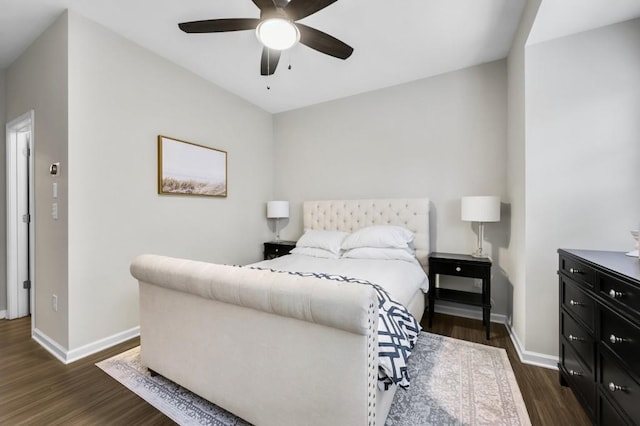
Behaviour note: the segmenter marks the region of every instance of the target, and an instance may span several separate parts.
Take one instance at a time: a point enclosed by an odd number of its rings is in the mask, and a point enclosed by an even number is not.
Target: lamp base
[[[475,258],[489,258],[489,255],[478,250],[472,253],[471,252],[471,256]]]
[[[275,237],[275,242],[280,242],[279,224],[279,218],[276,218]]]
[[[483,246],[482,248],[484,237],[484,223],[479,221],[477,248],[472,254],[471,252],[471,256],[475,258],[487,258],[490,256],[485,252],[483,250]]]

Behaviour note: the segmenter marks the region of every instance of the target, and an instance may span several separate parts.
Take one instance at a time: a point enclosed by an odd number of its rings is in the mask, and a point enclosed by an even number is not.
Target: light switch
[[[56,182],[55,181],[52,185],[52,194],[53,198],[57,198],[58,196],[58,186]]]
[[[54,220],[57,220],[58,218],[58,204],[56,203],[52,203],[51,215]]]

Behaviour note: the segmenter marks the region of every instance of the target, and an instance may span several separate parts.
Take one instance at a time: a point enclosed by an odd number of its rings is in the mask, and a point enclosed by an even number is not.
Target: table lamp
[[[267,204],[267,218],[276,219],[276,230],[275,241],[280,241],[279,228],[279,220],[282,218],[289,218],[289,201],[269,201]]]
[[[482,258],[489,257],[483,251],[482,245],[484,237],[484,222],[500,222],[500,198],[497,196],[468,196],[461,199],[461,219],[464,221],[478,222],[479,224],[477,247],[476,251],[471,254],[473,257]]]

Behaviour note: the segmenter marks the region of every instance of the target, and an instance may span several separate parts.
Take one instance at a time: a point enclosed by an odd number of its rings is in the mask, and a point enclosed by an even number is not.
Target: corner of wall
[[[6,161],[0,161],[0,271],[6,271],[6,179]],[[6,140],[6,134],[4,125],[8,120],[6,114],[6,71],[0,68],[0,121],[3,125],[0,131],[0,148],[5,152]],[[5,309],[7,308],[7,289],[6,274],[0,275],[0,318],[4,318]]]
[[[49,162],[58,161],[66,165],[68,132],[68,35],[67,15],[63,14],[34,41],[6,70],[6,117],[12,120],[33,109],[35,114],[35,125],[33,141],[34,150],[35,198],[44,202],[37,202],[32,213],[38,240],[35,250],[35,277],[33,287],[35,308],[32,322],[63,347],[68,346],[67,264],[67,209],[59,199],[59,220],[55,221],[50,217],[51,203],[51,182],[48,173]],[[60,301],[58,312],[51,309],[51,298],[55,293]],[[59,185],[59,192],[64,194],[64,189]],[[38,276],[47,278],[38,281]]]

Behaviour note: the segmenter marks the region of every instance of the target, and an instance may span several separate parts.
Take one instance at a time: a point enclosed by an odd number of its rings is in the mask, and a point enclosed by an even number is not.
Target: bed
[[[139,281],[140,303],[141,357],[144,365],[255,425],[383,425],[398,386],[392,385],[383,391],[378,378],[378,293],[372,286],[325,278],[307,274],[320,268],[328,275],[371,281],[393,282],[391,267],[377,268],[371,260],[354,258],[346,262],[336,259],[295,254],[243,267],[228,266],[152,255],[141,255],[132,261],[131,272]],[[423,281],[410,289],[391,289],[392,297],[405,306],[419,322],[424,310],[426,279],[421,267],[426,267],[429,250],[429,199],[413,199],[310,201],[303,204],[304,235],[309,231],[340,231],[351,233],[376,225],[400,226],[410,231],[417,261],[413,268],[414,280],[420,281],[420,272],[424,277]]]

